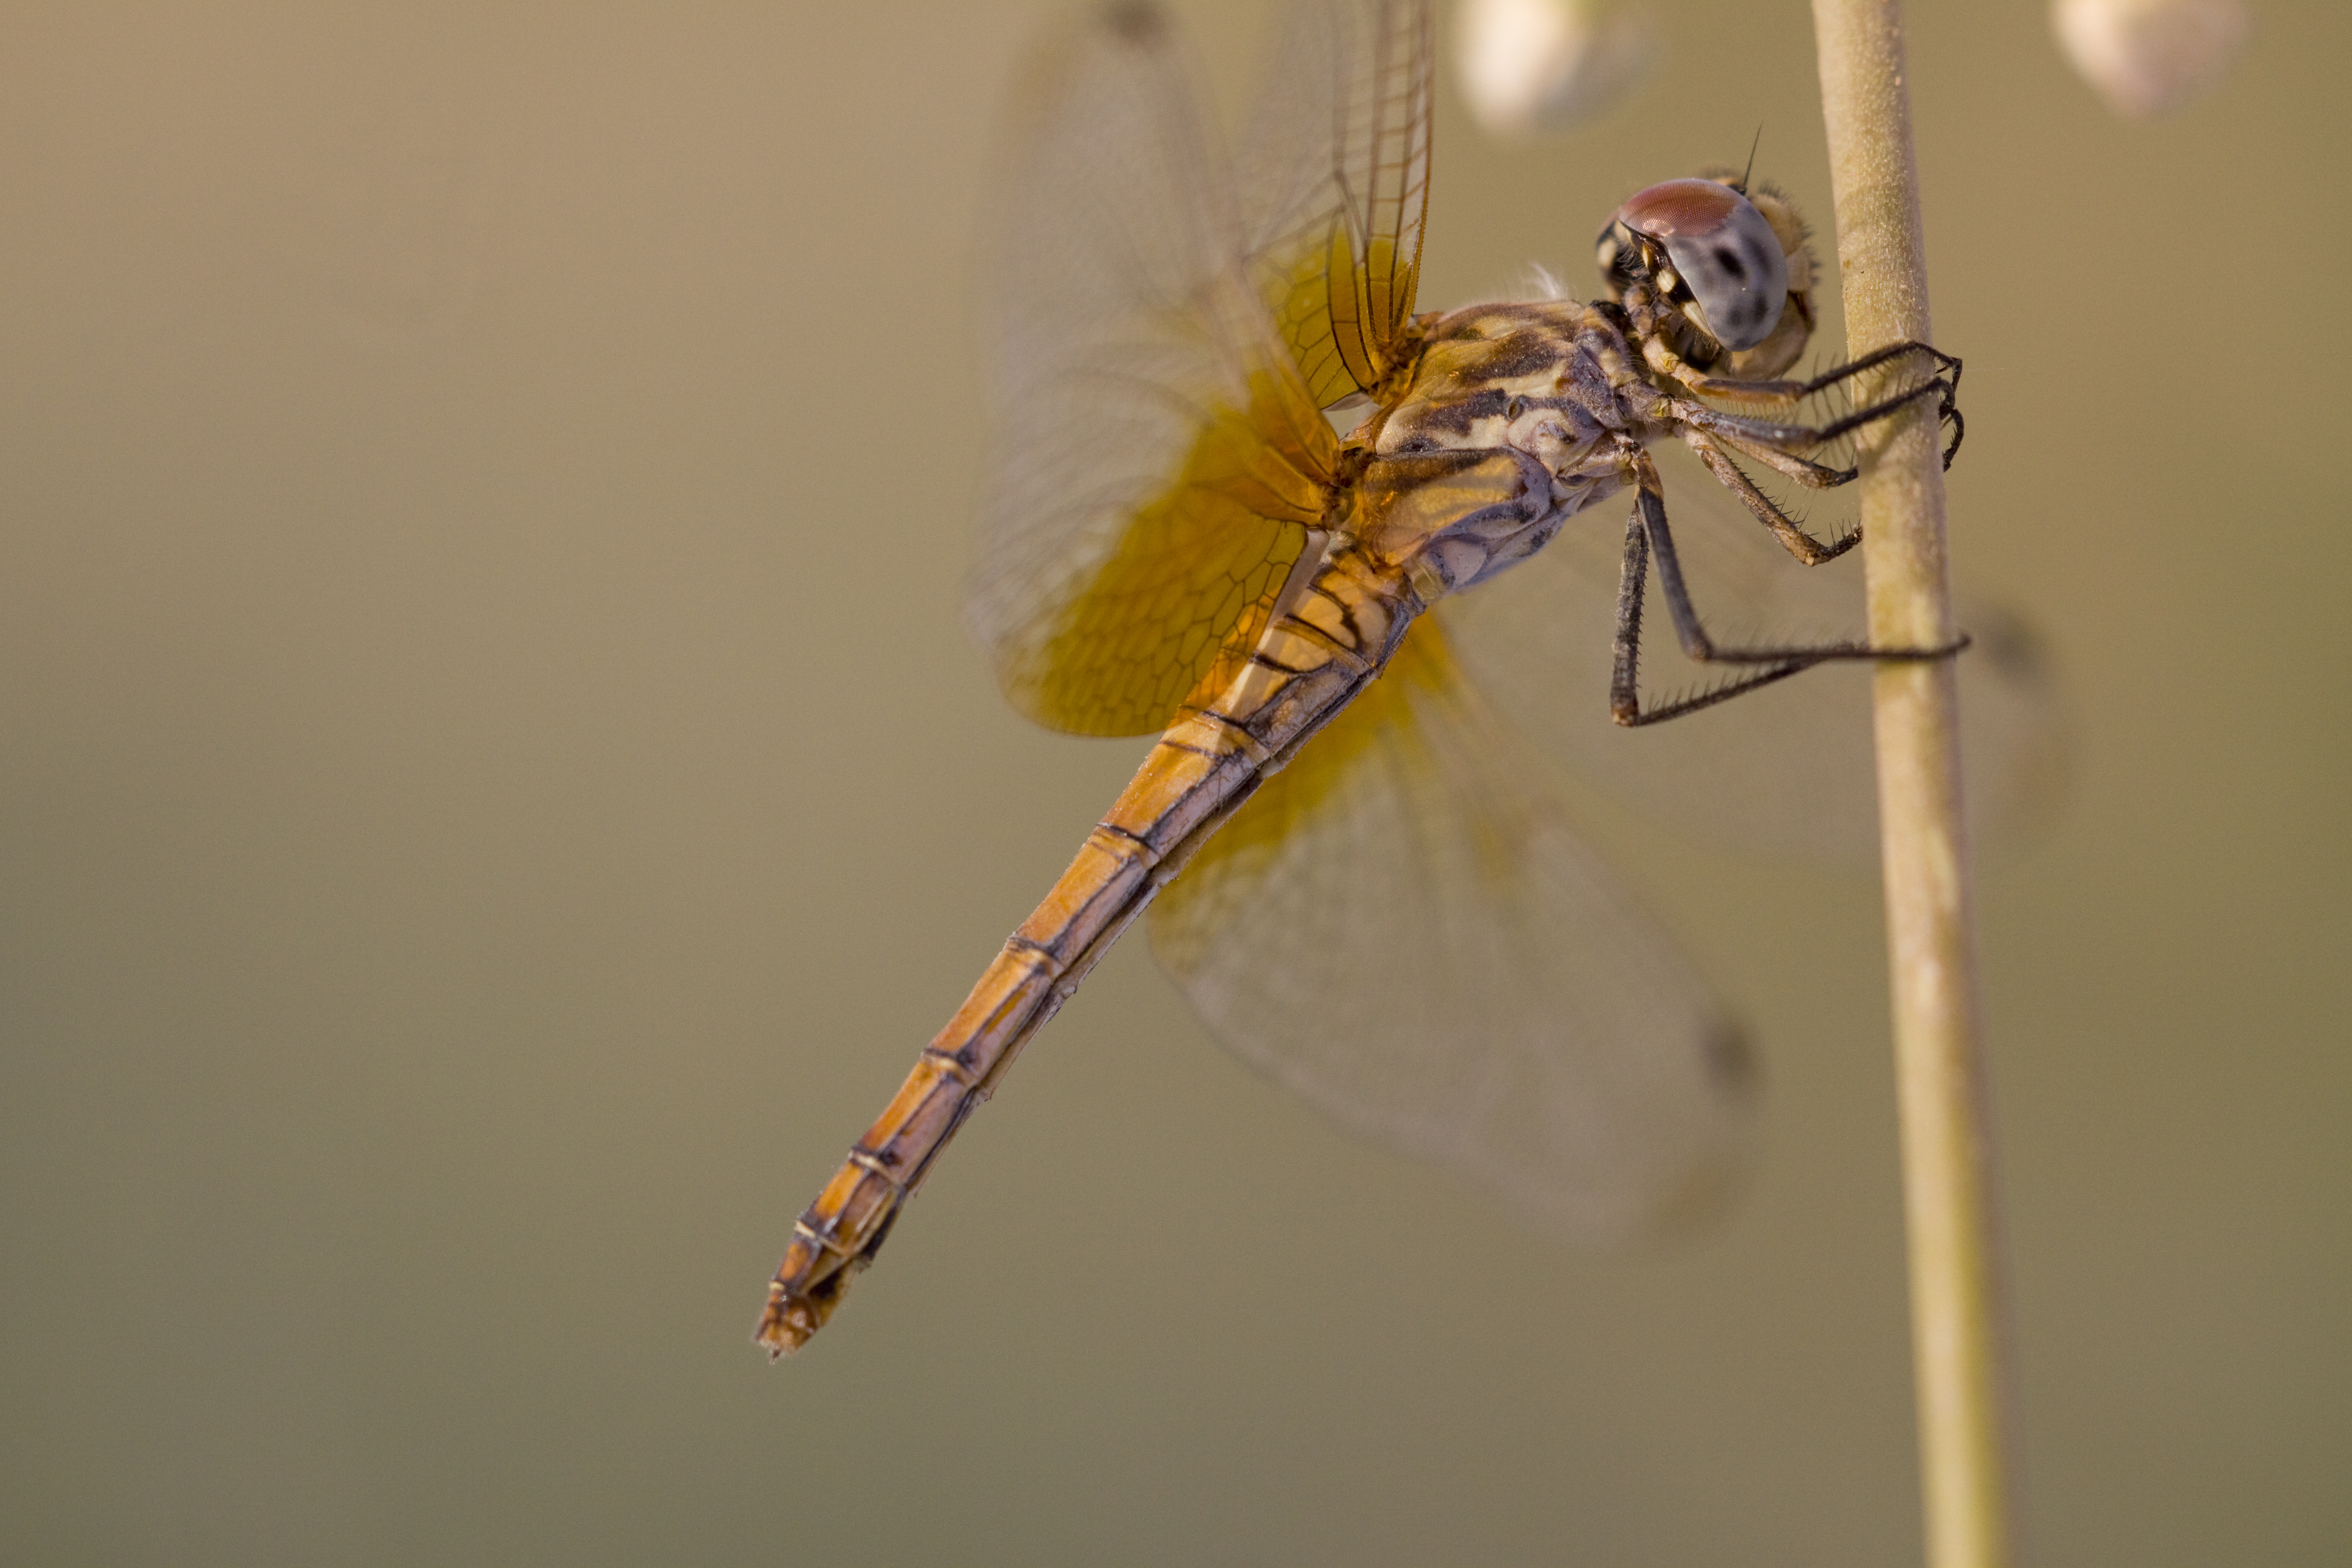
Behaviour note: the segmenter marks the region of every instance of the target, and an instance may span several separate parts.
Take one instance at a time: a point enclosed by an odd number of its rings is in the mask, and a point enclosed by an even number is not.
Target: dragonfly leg
[[[1921,341],[1908,340],[1884,347],[1804,381],[1783,380],[1745,381],[1709,374],[1685,362],[1669,345],[1659,302],[1645,287],[1630,289],[1622,303],[1635,331],[1644,361],[1654,372],[1700,397],[1719,397],[1770,406],[1791,406],[1808,397],[1910,353],[1929,355],[1937,369],[1928,382],[1837,421],[1815,434],[1813,439],[1824,442],[1907,404],[1931,386],[1942,386],[1937,416],[1952,426],[1953,435],[1942,456],[1948,469],[1964,437],[1965,424],[1955,405],[1963,362]]]
[[[1925,342],[1913,340],[1892,344],[1837,366],[1801,384],[1800,395],[1810,395],[1908,353],[1923,353],[1935,362],[1937,378],[1948,376],[1951,395],[1956,396],[1963,363],[1956,356],[1948,355]]]
[[[1827,489],[1851,482],[1859,473],[1857,467],[1832,467],[1799,455],[1801,450],[1818,447],[1931,395],[1937,397],[1938,417],[1952,424],[1955,433],[1942,455],[1946,468],[1958,449],[1964,425],[1953,402],[1950,384],[1935,377],[1824,426],[1815,426],[1777,422],[1724,413],[1695,401],[1671,397],[1662,400],[1661,414],[1687,429],[1704,431],[1810,489]]]
[[[1948,469],[1965,437],[1965,421],[1956,404],[1963,362],[1926,343],[1912,341],[1892,345],[1826,374],[1813,384],[1826,386],[1907,353],[1921,352],[1932,356],[1937,370],[1928,380],[1822,427],[1815,438],[1825,443],[1936,391],[1937,395],[1937,421],[1950,426],[1951,435],[1942,452],[1942,466]]]
[[[1704,628],[1689,595],[1667,521],[1659,479],[1645,454],[1635,455],[1638,481],[1621,574],[1611,692],[1612,718],[1620,725],[1635,728],[1706,708],[1822,662],[1847,660],[1931,660],[1953,657],[1969,645],[1965,633],[1936,647],[1890,647],[1850,640],[1806,644],[1729,646],[1717,642]],[[1695,662],[1757,666],[1714,687],[1644,709],[1637,687],[1641,626],[1646,577],[1653,562],[1682,651]]]
[[[1920,341],[1905,341],[1846,363],[1806,382],[1755,384],[1771,390],[1763,401],[1790,405],[1910,353],[1924,353],[1931,358],[1936,371],[1927,380],[1814,430],[1812,439],[1818,443],[1832,440],[1937,390],[1939,422],[1951,426],[1951,437],[1942,454],[1943,467],[1948,468],[1963,439],[1966,422],[1956,405],[1963,362]],[[1685,382],[1698,395],[1731,397],[1754,396],[1739,383],[1709,377]]]
[[[1754,484],[1715,440],[1700,430],[1685,428],[1681,436],[1717,479],[1770,531],[1793,557],[1807,566],[1819,565],[1845,554],[1860,540],[1858,530],[1824,543],[1809,533]]]
[[[1668,396],[1662,400],[1661,414],[1687,427],[1706,431],[1808,488],[1829,489],[1851,481],[1859,470],[1820,463],[1798,455],[1801,451],[1823,445],[1931,395],[1937,399],[1938,421],[1950,425],[1953,433],[1941,456],[1948,468],[1965,434],[1965,422],[1957,407],[1958,361],[1937,353],[1938,361],[1950,360],[1953,374],[1936,375],[1821,426],[1786,423],[1726,413],[1691,399]],[[1864,368],[1891,355],[1885,351],[1854,364]],[[1841,378],[1855,367],[1843,367],[1824,379],[1828,384]],[[1909,352],[1926,345],[1898,344],[1895,352]]]
[[[1642,615],[1650,555],[1649,538],[1642,510],[1638,505],[1629,519],[1618,599],[1610,700],[1612,721],[1623,727],[1641,727],[1692,712],[1801,672],[1811,661],[1790,660],[1738,676],[1704,690],[1645,708],[1642,704],[1639,684],[1639,659]]]

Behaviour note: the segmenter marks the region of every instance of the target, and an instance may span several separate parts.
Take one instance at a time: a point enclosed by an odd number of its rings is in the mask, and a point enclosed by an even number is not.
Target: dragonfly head
[[[1815,269],[1804,224],[1786,197],[1768,185],[1749,190],[1734,171],[1709,171],[1698,177],[1669,181],[1645,188],[1622,204],[1599,235],[1596,254],[1610,297],[1621,300],[1635,286],[1645,286],[1656,300],[1670,348],[1697,369],[1742,380],[1777,376],[1801,354],[1814,324],[1809,298]]]

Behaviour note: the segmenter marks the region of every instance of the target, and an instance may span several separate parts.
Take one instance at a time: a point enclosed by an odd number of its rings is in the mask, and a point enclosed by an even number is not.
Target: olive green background
[[[1136,943],[1114,955],[960,1142],[832,1330],[772,1370],[747,1339],[789,1223],[1119,784],[1141,747],[1039,734],[1003,708],[957,618],[980,449],[969,237],[1003,86],[1045,5],[11,5],[0,18],[0,1561],[33,1563],[1896,1563],[1917,1554],[1913,1424],[1877,892],[1865,873],[1687,847],[1622,814],[1597,821],[1642,889],[1755,1023],[1769,1070],[1763,1156],[1743,1201],[1710,1233],[1623,1258],[1570,1255],[1487,1215],[1445,1179],[1357,1144],[1218,1051]],[[1959,575],[2032,614],[2068,680],[2073,790],[2052,826],[1988,869],[1981,892],[2032,1537],[2051,1564],[2329,1563],[2352,1556],[2352,1052],[2345,1022],[2352,542],[2345,511],[2348,12],[2277,4],[2218,93],[2152,127],[2110,120],[2022,4],[1916,6],[1912,58],[1938,339],[1966,355],[1969,438],[1950,488]],[[1509,290],[1537,260],[1589,287],[1591,235],[1632,188],[1747,151],[1828,226],[1827,177],[1802,5],[1662,3],[1663,68],[1599,128],[1515,151],[1475,134],[1444,84],[1423,304]],[[1182,7],[1229,104],[1261,46],[1254,5]],[[1597,716],[1602,671],[1560,673]]]

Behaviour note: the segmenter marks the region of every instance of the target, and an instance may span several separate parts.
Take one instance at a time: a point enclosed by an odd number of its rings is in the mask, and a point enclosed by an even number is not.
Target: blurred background
[[[1144,746],[1042,734],[1006,710],[957,617],[982,442],[970,255],[987,147],[1019,54],[1050,5],[13,5],[0,16],[0,1560],[117,1563],[1901,1563],[1919,1547],[1879,897],[1868,871],[1694,847],[1604,805],[1591,829],[1757,1029],[1769,1090],[1755,1179],[1712,1231],[1625,1258],[1571,1254],[1463,1209],[1448,1180],[1356,1143],[1220,1052],[1135,942],[1113,955],[962,1138],[833,1328],[781,1368],[747,1341],[790,1223],[1120,784]],[[2352,1055],[2345,1025],[2352,561],[2343,494],[2347,11],[2268,4],[2234,72],[2173,119],[2129,125],[2103,109],[2022,4],[1915,7],[1911,58],[1938,340],[1967,356],[1968,447],[1951,478],[1958,574],[2041,626],[2069,689],[2072,791],[2049,827],[1989,866],[1980,900],[2020,1362],[2027,1524],[2045,1563],[2336,1563],[2352,1557]],[[1475,131],[1443,82],[1424,307],[1517,290],[1535,262],[1591,288],[1591,236],[1626,193],[1747,151],[1827,229],[1832,211],[1804,6],[1659,0],[1656,62],[1610,116],[1569,136],[1507,147]],[[1265,40],[1255,4],[1180,5],[1219,101],[1237,105]]]

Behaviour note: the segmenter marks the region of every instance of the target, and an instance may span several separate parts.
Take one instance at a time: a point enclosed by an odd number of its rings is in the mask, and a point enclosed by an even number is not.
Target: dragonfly
[[[1813,258],[1787,201],[1728,171],[1648,186],[1613,213],[1598,241],[1605,299],[1549,298],[1415,313],[1431,165],[1433,26],[1420,0],[1293,0],[1279,23],[1267,87],[1228,156],[1201,113],[1170,23],[1150,5],[1119,4],[1066,25],[1030,73],[996,202],[986,350],[997,417],[967,614],[1012,704],[1048,727],[1086,735],[1160,735],[1131,781],[795,1226],[755,1337],[775,1357],[799,1348],[829,1320],[958,1130],[1121,934],[1148,910],[1152,951],[1212,1029],[1236,1053],[1353,1131],[1461,1173],[1553,1229],[1596,1237],[1644,1229],[1706,1205],[1737,1159],[1756,1086],[1745,1040],[1682,955],[1574,833],[1505,707],[1560,702],[1562,635],[1586,639],[1607,690],[1570,729],[1642,733],[1826,664],[1950,658],[1961,645],[1891,648],[1859,638],[1725,638],[1701,616],[1654,454],[1684,449],[1784,573],[1827,564],[1859,536],[1819,537],[1756,476],[1824,493],[1855,478],[1854,434],[1924,402],[1958,446],[1958,361],[1921,343],[1896,344],[1805,380],[1783,379],[1811,340]],[[1680,654],[1721,676],[1676,696],[1644,689],[1643,612],[1654,577]],[[1540,571],[1565,531],[1604,554],[1574,602]],[[1612,496],[1632,500],[1622,531],[1590,517]]]

